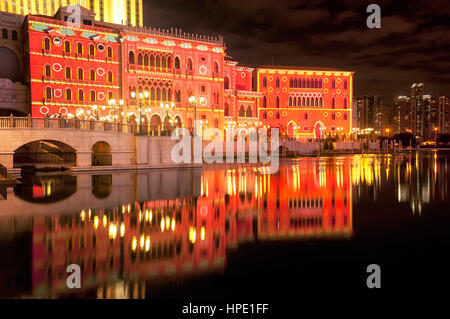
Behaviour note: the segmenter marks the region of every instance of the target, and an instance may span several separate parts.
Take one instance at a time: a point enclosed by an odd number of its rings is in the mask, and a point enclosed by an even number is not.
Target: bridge
[[[68,168],[75,172],[86,171],[99,171],[124,169],[180,167],[171,161],[170,151],[177,141],[173,141],[167,136],[161,136],[160,132],[153,132],[158,136],[150,136],[136,135],[136,125],[95,121],[91,120],[20,117],[0,117],[0,163],[6,167],[9,174],[18,175],[22,167],[32,165],[37,167],[42,166],[52,166]],[[190,163],[183,166],[191,167]]]

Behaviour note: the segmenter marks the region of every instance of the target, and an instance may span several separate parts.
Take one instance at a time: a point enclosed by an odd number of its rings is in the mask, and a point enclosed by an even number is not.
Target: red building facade
[[[32,107],[31,114],[37,117],[56,115],[128,123],[141,123],[144,130],[154,135],[169,132],[177,126],[193,130],[195,120],[199,121],[197,134],[205,137],[204,132],[210,128],[217,128],[222,133],[259,127],[280,128],[282,135],[298,139],[316,139],[331,136],[349,137],[352,129],[352,98],[353,72],[329,69],[282,67],[271,66],[258,68],[243,66],[226,58],[226,48],[221,37],[208,37],[185,33],[178,30],[163,30],[151,28],[139,28],[95,22],[90,10],[82,9],[83,19],[91,24],[74,25],[64,21],[65,8],[61,8],[55,17],[28,16],[25,25],[28,52]]]
[[[352,89],[353,73],[351,72],[328,69],[301,67],[303,68],[268,66],[263,66],[256,72],[257,84],[257,90],[263,94],[258,103],[259,117],[264,126],[271,128],[278,127],[282,135],[298,139],[316,139],[335,135],[343,137],[350,137],[352,128]]]
[[[208,128],[223,128],[223,101],[224,91],[223,78],[225,49],[222,38],[213,38],[187,34],[177,30],[165,31],[149,28],[136,28],[124,27],[120,34],[122,39],[123,81],[122,92],[126,107],[124,112],[129,120],[141,117],[145,127],[149,126],[152,131],[162,130],[167,131],[174,127],[183,127],[193,129],[194,119],[201,121],[201,125],[197,126],[199,135]]]
[[[118,35],[114,30],[86,25],[73,25],[54,19],[35,16],[28,16],[24,26],[26,30],[28,39],[27,46],[29,61],[29,78],[31,89],[31,114],[35,117],[41,117],[59,114],[63,116],[85,118],[93,117],[99,120],[113,120],[118,117],[118,109],[110,105],[110,101],[118,97],[120,76],[119,69],[119,46]]]

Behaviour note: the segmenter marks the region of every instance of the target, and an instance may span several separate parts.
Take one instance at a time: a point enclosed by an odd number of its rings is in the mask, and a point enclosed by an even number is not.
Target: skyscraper
[[[136,26],[143,26],[143,7],[142,0],[8,0],[6,1],[0,1],[0,11],[3,11],[18,14],[25,16],[29,14],[54,16],[60,7],[78,4],[96,13],[95,20],[119,24],[124,24]]]
[[[439,96],[438,99],[438,119],[437,124],[438,130],[440,134],[450,134],[450,98],[446,96]]]
[[[410,106],[410,99],[406,96],[399,96],[394,99],[394,108],[395,116],[394,114],[395,132],[398,133],[403,133],[411,129],[410,112],[411,107]]]
[[[371,128],[376,132],[381,132],[382,126],[382,101],[381,96],[376,95],[374,96],[369,96],[365,95],[357,99],[358,115],[358,126],[360,130]]]
[[[417,136],[423,139],[427,137],[427,126],[429,115],[429,103],[424,103],[424,85],[421,83],[416,83],[411,86],[410,107],[411,105],[411,121],[412,133]]]

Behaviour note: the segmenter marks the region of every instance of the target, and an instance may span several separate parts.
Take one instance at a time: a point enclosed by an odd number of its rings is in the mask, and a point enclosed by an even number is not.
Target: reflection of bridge
[[[167,137],[159,136],[134,136],[134,125],[72,119],[64,119],[0,117],[0,163],[7,167],[8,171],[13,172],[18,166],[14,160],[14,156],[19,157],[22,164],[26,158],[37,159],[48,158],[54,155],[48,152],[48,148],[59,147],[61,153],[73,154],[76,159],[73,171],[81,171],[98,170],[99,162],[103,157],[108,159],[104,166],[108,166],[112,169],[158,168],[175,166],[170,157],[170,151],[176,142]],[[62,161],[60,166],[70,167],[74,164]],[[49,142],[47,146],[44,150],[41,142]],[[105,147],[99,147],[97,155],[97,145],[105,145]],[[32,156],[22,156],[30,153]]]

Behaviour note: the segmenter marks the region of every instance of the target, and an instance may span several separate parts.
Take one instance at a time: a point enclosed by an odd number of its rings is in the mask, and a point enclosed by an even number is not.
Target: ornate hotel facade
[[[282,136],[299,139],[316,139],[331,135],[350,137],[352,126],[352,98],[353,72],[330,69],[265,66],[258,68],[242,65],[228,57],[222,37],[210,37],[186,33],[176,29],[164,30],[153,28],[135,27],[98,21],[96,13],[80,6],[82,24],[73,24],[65,21],[70,13],[68,7],[62,7],[52,16],[28,15],[19,31],[23,40],[23,58],[26,78],[23,83],[30,87],[31,110],[27,113],[35,117],[53,116],[74,117],[128,123],[139,123],[145,131],[155,135],[164,132],[169,132],[175,127],[183,127],[193,131],[194,121],[198,120],[197,133],[202,135],[209,128],[217,128],[222,134],[239,129],[249,133],[250,128],[280,128]]]

